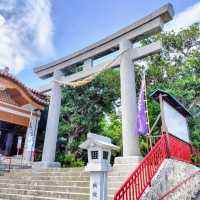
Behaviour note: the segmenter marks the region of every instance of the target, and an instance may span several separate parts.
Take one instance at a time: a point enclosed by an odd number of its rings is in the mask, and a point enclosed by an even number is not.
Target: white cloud
[[[34,61],[41,56],[47,56],[52,55],[53,51],[53,44],[52,40],[53,36],[53,24],[51,18],[51,0],[12,0],[0,0],[0,68],[3,68],[8,65],[13,73],[17,73],[21,71],[24,67]]]
[[[174,17],[173,21],[172,21],[166,25],[165,30],[168,31],[173,30],[177,32],[178,31],[181,29],[191,25],[192,24],[198,22],[200,22],[200,2],[199,2],[188,8],[184,11],[180,13]]]

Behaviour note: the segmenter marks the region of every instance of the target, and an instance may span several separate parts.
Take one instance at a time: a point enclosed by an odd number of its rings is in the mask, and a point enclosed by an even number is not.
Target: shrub
[[[81,160],[77,160],[73,154],[65,154],[63,155],[64,154],[60,155],[57,157],[57,161],[60,162],[62,167],[80,167],[84,166],[84,162]]]

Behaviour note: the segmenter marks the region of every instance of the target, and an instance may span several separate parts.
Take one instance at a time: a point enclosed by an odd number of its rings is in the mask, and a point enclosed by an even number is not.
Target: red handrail
[[[173,135],[169,134],[169,145],[170,149],[169,150],[170,154],[170,158],[177,160],[181,160],[182,161],[191,163],[192,146],[188,143],[180,139]]]
[[[121,187],[119,191],[115,194],[114,200],[132,200],[139,199],[142,194],[147,187],[148,186],[149,186],[153,177],[157,171],[159,167],[163,161],[167,156],[166,145],[166,135],[163,135],[160,139],[155,145],[149,153],[148,153],[140,164],[127,180]]]
[[[191,145],[170,134],[163,134],[162,136],[151,150],[145,157],[143,160],[126,181],[117,192],[114,197],[114,200],[138,200],[141,196],[146,188],[151,185],[151,181],[153,177],[162,163],[165,158],[169,157],[173,159],[180,160],[188,162],[191,162]]]

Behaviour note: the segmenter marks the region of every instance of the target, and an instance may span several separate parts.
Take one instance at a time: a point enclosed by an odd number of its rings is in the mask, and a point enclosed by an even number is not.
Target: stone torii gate
[[[106,63],[94,65],[94,60],[98,59],[117,51],[120,52],[120,60],[115,58],[110,61],[112,63],[109,67],[111,68],[120,67],[121,96],[122,116],[122,127],[123,149],[123,157],[140,156],[138,142],[138,137],[134,133],[136,129],[137,104],[136,99],[135,78],[134,61],[159,52],[161,51],[161,46],[160,42],[155,42],[143,47],[133,48],[133,44],[162,30],[165,23],[172,20],[174,12],[171,4],[167,4],[138,21],[109,36],[104,39],[89,46],[70,55],[43,66],[34,69],[34,71],[40,78],[45,79],[53,77],[53,81],[44,87],[42,91],[47,91],[51,90],[51,96],[44,144],[41,166],[50,167],[58,166],[58,163],[55,163],[55,155],[60,111],[61,101],[61,83],[68,83],[83,79],[94,74],[103,71]],[[79,66],[83,65],[83,70],[68,76],[63,75],[70,68]]]

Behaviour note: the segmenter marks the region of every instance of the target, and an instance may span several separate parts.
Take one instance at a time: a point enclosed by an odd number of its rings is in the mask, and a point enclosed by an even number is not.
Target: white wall
[[[176,110],[170,105],[167,102],[163,101],[163,108],[165,120],[168,132],[183,140],[187,142],[190,142],[189,135],[189,133],[187,121],[185,117]]]

